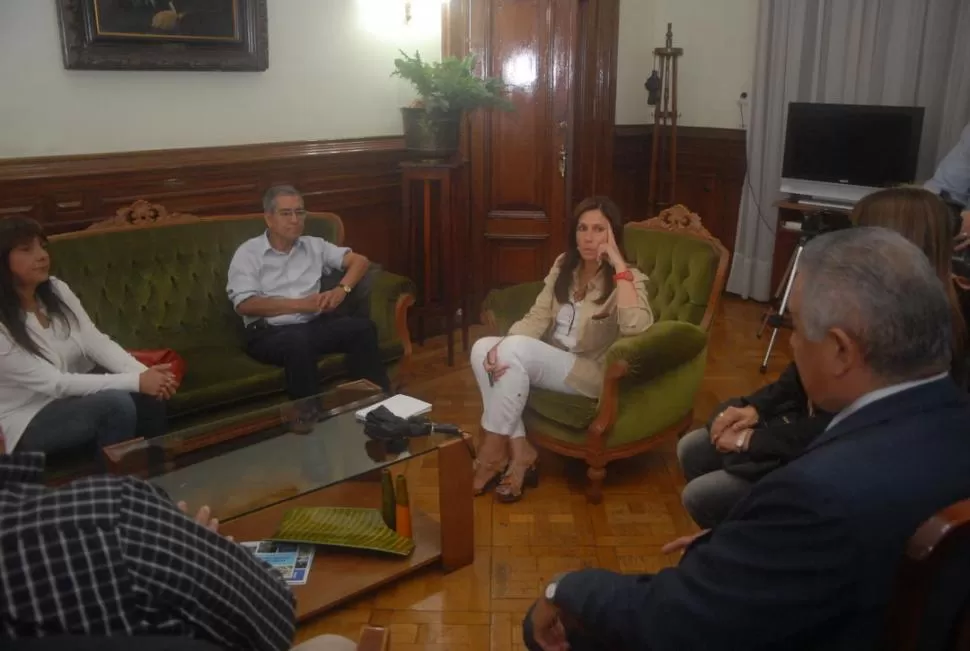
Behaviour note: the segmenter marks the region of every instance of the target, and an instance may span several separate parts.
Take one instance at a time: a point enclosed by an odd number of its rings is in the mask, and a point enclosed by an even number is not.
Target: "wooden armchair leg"
[[[602,500],[602,494],[603,484],[606,474],[605,463],[601,461],[591,461],[588,462],[587,478],[588,476],[587,495],[587,499],[590,504],[599,504]]]
[[[402,294],[398,298],[395,308],[395,330],[402,343],[403,355],[397,367],[397,372],[392,380],[393,390],[399,392],[409,385],[413,383],[415,375],[415,367],[413,361],[413,348],[408,323],[408,310],[415,302],[414,296],[409,294]]]
[[[406,356],[399,361],[394,375],[391,380],[392,386],[392,392],[402,392],[409,386],[414,383],[416,374],[414,364],[411,356]]]

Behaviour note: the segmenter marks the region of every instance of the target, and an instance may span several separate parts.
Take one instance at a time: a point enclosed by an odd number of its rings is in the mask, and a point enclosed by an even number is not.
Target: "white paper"
[[[356,418],[361,421],[365,420],[368,413],[373,410],[381,406],[385,407],[395,415],[405,419],[430,412],[432,405],[426,402],[402,394],[398,394],[376,404],[367,407],[356,412]]]

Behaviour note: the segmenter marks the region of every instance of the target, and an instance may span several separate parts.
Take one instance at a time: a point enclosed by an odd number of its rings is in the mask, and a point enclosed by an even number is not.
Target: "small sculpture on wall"
[[[267,0],[57,0],[65,68],[89,69],[189,70],[260,71],[268,68]]]

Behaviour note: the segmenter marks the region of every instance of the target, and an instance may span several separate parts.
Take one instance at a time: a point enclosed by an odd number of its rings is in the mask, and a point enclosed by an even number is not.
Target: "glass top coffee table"
[[[267,539],[275,533],[285,512],[295,507],[342,506],[381,509],[380,469],[408,476],[415,549],[406,559],[353,550],[318,547],[306,585],[294,586],[298,619],[302,621],[369,590],[438,561],[447,572],[467,565],[474,560],[471,445],[469,437],[437,434],[409,439],[398,448],[369,438],[354,413],[385,398],[378,387],[366,381],[350,382],[305,400],[259,409],[152,439],[136,439],[104,449],[110,472],[140,476],[166,490],[174,501],[185,501],[192,510],[207,504],[222,523],[219,530],[241,542]],[[427,455],[437,455],[437,459],[422,459]],[[426,472],[437,465],[437,473]]]

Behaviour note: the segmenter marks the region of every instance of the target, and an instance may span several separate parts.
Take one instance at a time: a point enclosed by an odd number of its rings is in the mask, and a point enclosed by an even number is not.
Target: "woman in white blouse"
[[[178,382],[167,366],[146,368],[95,326],[75,295],[65,283],[49,275],[50,261],[42,228],[36,221],[20,216],[0,220],[0,425],[6,450],[53,452],[87,446],[96,446],[93,451],[100,460],[100,448],[141,435],[148,437],[164,432],[164,400],[174,394]],[[140,415],[144,428],[136,433]]]
[[[532,387],[597,399],[602,388],[606,353],[618,338],[641,334],[654,323],[646,286],[647,277],[625,261],[623,250],[623,221],[618,206],[607,197],[591,197],[581,202],[574,211],[567,250],[555,261],[533,306],[525,316],[510,327],[506,338],[488,337],[477,340],[471,351],[472,367],[483,398],[482,435],[477,453],[473,487],[477,495],[495,487],[496,500],[513,503],[521,498],[526,487],[538,485],[537,452],[526,438],[522,415]]]

